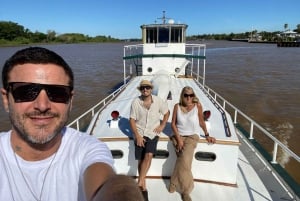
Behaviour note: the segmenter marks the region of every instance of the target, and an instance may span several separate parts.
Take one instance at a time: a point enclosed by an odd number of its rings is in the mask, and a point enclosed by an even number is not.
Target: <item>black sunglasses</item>
[[[61,85],[52,85],[35,83],[21,82],[11,82],[9,83],[8,84],[8,91],[12,90],[11,91],[11,92],[16,103],[26,102],[30,102],[35,100],[39,94],[42,89],[44,89],[45,90],[50,101],[58,103],[63,103],[67,104],[69,101],[72,95],[71,94],[72,89],[73,91],[73,87],[69,86]]]
[[[194,94],[185,94],[183,95],[185,98],[190,97],[191,97],[191,98],[195,96]]]
[[[153,88],[150,86],[142,86],[139,88],[141,91],[145,89],[149,90]]]

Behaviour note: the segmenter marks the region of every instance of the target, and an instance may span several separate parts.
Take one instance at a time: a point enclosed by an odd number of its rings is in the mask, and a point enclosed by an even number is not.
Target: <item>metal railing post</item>
[[[273,155],[271,163],[276,164],[277,164],[276,158],[277,158],[278,144],[279,143],[275,142],[274,143]]]
[[[236,125],[237,121],[237,110],[235,110],[234,115],[234,122]]]
[[[253,136],[253,122],[251,122],[250,130],[250,134],[249,139],[254,139]]]

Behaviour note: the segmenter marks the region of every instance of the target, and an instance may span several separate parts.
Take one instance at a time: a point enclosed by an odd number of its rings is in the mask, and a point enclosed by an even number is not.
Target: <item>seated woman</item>
[[[179,103],[175,104],[174,107],[171,126],[173,131],[173,143],[175,147],[177,158],[173,172],[170,181],[169,192],[172,193],[177,190],[181,193],[183,201],[191,201],[190,194],[194,187],[192,171],[191,169],[194,152],[198,142],[201,129],[204,131],[206,139],[209,143],[215,143],[215,138],[209,136],[203,116],[202,106],[191,87],[187,86],[182,89],[180,97]]]

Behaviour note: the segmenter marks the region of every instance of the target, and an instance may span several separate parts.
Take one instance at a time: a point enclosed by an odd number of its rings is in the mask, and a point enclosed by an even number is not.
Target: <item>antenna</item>
[[[165,11],[163,11],[163,16],[161,18],[157,18],[157,19],[161,19],[163,22],[163,24],[166,24],[166,19],[170,19],[172,18],[167,18],[165,15]]]

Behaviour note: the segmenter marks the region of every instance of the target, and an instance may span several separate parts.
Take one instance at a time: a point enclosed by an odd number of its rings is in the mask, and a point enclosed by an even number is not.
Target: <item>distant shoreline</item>
[[[18,44],[14,43],[8,44],[0,44],[0,47],[8,47],[25,46],[31,46],[48,45],[53,45],[70,44],[89,44],[106,43],[114,43],[125,42],[123,41],[108,41],[106,42],[82,42],[66,43],[60,43],[56,42],[50,43],[36,43],[20,44],[22,43]]]
[[[262,43],[275,44],[278,42],[274,41],[259,41],[255,40],[243,39],[231,39],[230,41],[242,42],[255,43]]]

